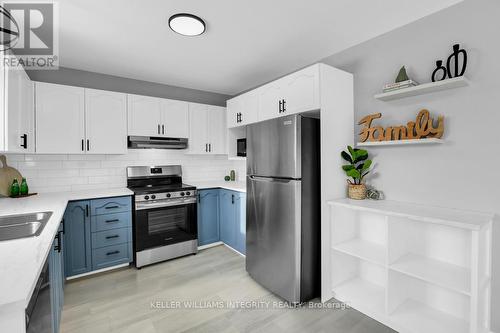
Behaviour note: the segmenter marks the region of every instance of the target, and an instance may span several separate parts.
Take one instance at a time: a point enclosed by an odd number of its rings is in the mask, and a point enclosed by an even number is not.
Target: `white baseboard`
[[[240,255],[241,256],[246,257],[246,256],[235,249],[224,243],[222,244],[234,252]]]
[[[202,246],[198,246],[198,250],[201,250],[217,246],[225,244],[223,242],[219,241],[218,242],[210,243],[212,244],[207,244]]]
[[[129,263],[124,263],[126,264],[122,264],[114,266],[101,269],[85,273],[68,277],[66,279],[67,281],[84,277],[100,273],[108,271],[113,270],[120,268],[127,267],[129,266]]]

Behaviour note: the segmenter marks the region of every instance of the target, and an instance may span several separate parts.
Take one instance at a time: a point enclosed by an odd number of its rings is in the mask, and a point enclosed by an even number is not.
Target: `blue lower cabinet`
[[[241,253],[246,255],[246,193],[236,192],[235,209],[235,214],[236,236],[235,249]]]
[[[63,253],[63,230],[59,230],[52,245],[49,255],[49,278],[51,287],[50,290],[50,295],[52,314],[52,333],[58,333],[59,331],[64,297],[63,286],[64,288]]]
[[[198,191],[198,242],[200,246],[210,244],[220,240],[219,229],[219,189],[212,189],[210,190],[202,190]]]
[[[88,272],[92,269],[91,258],[91,227],[89,209],[90,211],[90,201],[79,201],[75,202],[70,202],[67,207],[64,216],[64,226],[65,230],[64,237],[64,243],[65,247],[64,251],[65,265],[65,273],[67,277]]]
[[[235,219],[235,211],[234,207],[235,199],[235,195],[232,191],[226,190],[221,190],[220,195],[220,238],[222,242],[235,249],[236,239],[236,227],[234,219]]]
[[[65,230],[64,241],[65,245],[64,258],[65,273],[67,277],[85,273],[99,269],[133,261],[131,228],[132,224],[131,196],[100,199],[72,202],[68,204],[64,217],[64,226]]]

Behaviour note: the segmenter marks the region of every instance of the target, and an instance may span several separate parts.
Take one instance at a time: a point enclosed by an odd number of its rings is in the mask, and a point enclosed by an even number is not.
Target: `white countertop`
[[[222,180],[220,181],[186,181],[187,184],[195,186],[199,189],[220,188],[242,192],[246,193],[246,183],[243,181],[226,181]]]
[[[54,212],[39,236],[14,240],[0,241],[0,312],[4,311],[6,307],[15,307],[23,311],[28,303],[41,270],[58,229],[68,201],[132,195],[131,191],[125,188],[110,189],[41,194],[24,198],[0,198],[0,216],[48,211]]]
[[[346,207],[353,209],[367,211],[392,216],[396,216],[408,218],[414,220],[432,223],[448,225],[460,228],[474,230],[478,230],[493,220],[495,214],[455,209],[438,207],[426,205],[385,200],[363,200],[339,199],[326,202],[331,205],[336,205]]]

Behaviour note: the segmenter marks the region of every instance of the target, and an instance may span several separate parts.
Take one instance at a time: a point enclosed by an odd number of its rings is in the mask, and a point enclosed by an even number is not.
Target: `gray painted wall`
[[[428,108],[433,116],[445,115],[445,143],[441,145],[384,147],[368,149],[374,156],[376,173],[368,181],[385,192],[387,199],[500,213],[500,178],[497,171],[500,160],[500,45],[498,41],[500,2],[496,0],[467,0],[462,3],[372,40],[327,58],[322,61],[354,74],[354,98],[356,123],[362,116],[380,111],[384,116],[379,123],[385,126],[401,124],[414,119],[419,109]],[[447,58],[454,42],[458,42],[468,50],[469,63],[466,75],[472,84],[468,87],[387,102],[376,101],[372,96],[380,91],[385,83],[393,82],[400,67],[406,64],[409,75],[421,83],[428,82],[435,67],[435,60]],[[500,223],[495,224],[492,303],[492,326],[495,332],[500,332],[500,239]]]
[[[58,71],[49,70],[33,71],[28,71],[28,74],[32,80],[37,81],[61,84],[113,91],[127,93],[150,96],[214,105],[225,106],[230,96],[221,94],[179,87],[138,80],[85,71],[61,67]]]

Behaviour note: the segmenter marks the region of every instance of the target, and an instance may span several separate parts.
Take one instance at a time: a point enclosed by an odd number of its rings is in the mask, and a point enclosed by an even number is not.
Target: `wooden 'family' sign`
[[[408,122],[406,126],[402,125],[398,126],[391,126],[384,128],[381,126],[372,126],[372,120],[382,118],[382,113],[377,113],[365,116],[358,123],[358,125],[364,125],[360,133],[360,142],[371,141],[386,141],[412,139],[437,138],[441,138],[444,132],[444,116],[438,116],[437,125],[435,128],[435,123],[428,110],[424,109],[418,113],[415,123],[414,121]]]

